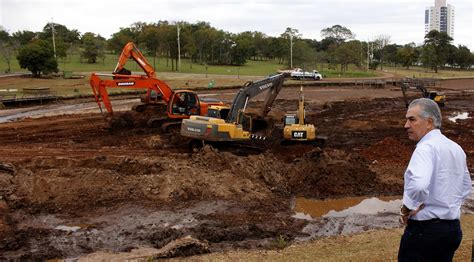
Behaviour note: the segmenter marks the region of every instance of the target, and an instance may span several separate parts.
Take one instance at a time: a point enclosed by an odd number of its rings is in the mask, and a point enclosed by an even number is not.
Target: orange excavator
[[[135,105],[133,109],[139,112],[143,111],[148,107],[153,107],[158,115],[151,117],[148,121],[148,125],[154,127],[160,127],[165,133],[175,127],[179,128],[182,119],[188,118],[192,115],[207,115],[208,107],[212,105],[224,105],[223,102],[207,102],[200,101],[196,93],[191,90],[174,90],[163,81],[157,78],[155,71],[133,42],[129,42],[124,47],[120,56],[115,70],[110,74],[92,73],[90,79],[90,84],[95,98],[101,112],[105,115],[103,108],[104,106],[110,116],[114,113],[107,89],[114,88],[147,89],[146,95],[141,97],[142,104]],[[124,67],[130,57],[142,68],[146,75],[131,74],[131,72]],[[112,79],[103,80],[99,77],[112,77]]]

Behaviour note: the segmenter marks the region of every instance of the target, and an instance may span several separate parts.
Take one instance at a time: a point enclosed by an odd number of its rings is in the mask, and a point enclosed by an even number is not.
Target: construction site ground
[[[137,98],[115,97],[116,117],[126,120],[127,125],[110,127],[92,99],[58,101],[47,105],[0,110],[0,167],[0,260],[29,259],[41,260],[59,258],[99,259],[150,258],[183,256],[234,251],[238,249],[277,250],[293,244],[344,235],[356,239],[361,232],[400,229],[397,218],[398,206],[403,190],[403,173],[415,146],[407,137],[404,128],[406,107],[399,87],[372,88],[354,87],[308,87],[304,89],[307,120],[317,126],[319,134],[328,137],[324,148],[303,144],[280,146],[278,124],[285,112],[296,111],[299,87],[283,87],[269,115],[277,128],[262,134],[269,138],[258,153],[247,149],[227,150],[204,146],[201,150],[189,151],[187,140],[174,133],[165,135],[158,130],[146,127],[147,112],[140,114],[129,110]],[[446,106],[442,108],[444,133],[462,146],[467,155],[470,172],[474,172],[474,79],[442,80],[439,90],[448,96]],[[304,212],[305,201],[350,201],[354,199],[366,200],[398,205],[378,212],[351,212],[347,215]],[[230,102],[237,89],[199,91],[201,98],[215,98]],[[464,204],[463,211],[472,230],[474,202],[472,197]],[[260,103],[257,98],[249,106],[254,109]],[[331,240],[335,248],[345,242]],[[217,257],[223,259],[236,259],[241,256]],[[467,250],[459,259],[470,258]],[[410,98],[421,97],[415,91]],[[328,210],[338,211],[337,207],[329,206]],[[466,242],[473,237],[465,235]],[[378,241],[368,237],[366,241]]]

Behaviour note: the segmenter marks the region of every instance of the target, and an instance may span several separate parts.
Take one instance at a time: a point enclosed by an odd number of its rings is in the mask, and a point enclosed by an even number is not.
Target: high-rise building
[[[446,0],[435,0],[435,6],[427,7],[425,10],[425,35],[432,30],[437,30],[440,32],[446,32],[450,37],[454,38],[454,26],[455,10],[454,6],[450,5],[451,4],[446,4]]]

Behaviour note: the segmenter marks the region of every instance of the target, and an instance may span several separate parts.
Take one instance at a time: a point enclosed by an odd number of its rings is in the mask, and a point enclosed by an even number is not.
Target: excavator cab
[[[241,110],[239,110],[236,123],[242,127],[244,131],[252,132],[256,130],[253,129],[254,125],[254,120],[257,120],[253,118],[252,115],[245,113],[245,111]]]
[[[230,110],[230,106],[224,105],[213,105],[208,107],[208,111],[207,116],[209,117],[221,119],[225,119],[228,117]]]
[[[196,93],[188,91],[178,91],[174,93],[174,94],[169,104],[171,108],[169,109],[170,115],[200,115],[200,107],[199,100]]]
[[[296,115],[292,114],[286,114],[283,119],[284,126],[290,126],[294,124],[297,124],[298,122],[298,117]]]

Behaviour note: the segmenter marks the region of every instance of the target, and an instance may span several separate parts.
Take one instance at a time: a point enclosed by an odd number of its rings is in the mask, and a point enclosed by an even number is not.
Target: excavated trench
[[[54,116],[0,124],[0,259],[34,259],[77,258],[96,251],[127,252],[138,247],[168,248],[168,244],[189,235],[196,241],[191,245],[180,244],[179,251],[166,256],[194,254],[239,248],[281,248],[281,244],[318,237],[364,230],[398,226],[395,211],[346,217],[334,216],[301,219],[295,216],[295,197],[309,199],[338,199],[346,197],[368,198],[385,196],[395,199],[402,194],[403,172],[415,145],[406,138],[403,128],[405,109],[402,98],[375,98],[318,103],[309,101],[307,107],[308,122],[316,124],[320,134],[329,137],[326,146],[322,149],[307,145],[282,146],[275,144],[261,154],[240,155],[206,146],[197,152],[189,152],[185,140],[176,135],[162,134],[142,125],[147,117],[129,112],[122,113],[129,121],[127,126],[110,130],[99,114],[87,114]],[[444,110],[443,130],[448,136],[462,145],[468,155],[470,171],[474,170],[474,118],[452,121],[447,119],[463,111],[472,117],[474,109],[473,93],[452,93]],[[294,110],[297,100],[284,98],[275,101],[275,108],[270,115],[276,122],[287,111]],[[474,211],[471,204],[467,211]]]

